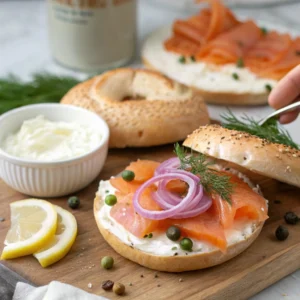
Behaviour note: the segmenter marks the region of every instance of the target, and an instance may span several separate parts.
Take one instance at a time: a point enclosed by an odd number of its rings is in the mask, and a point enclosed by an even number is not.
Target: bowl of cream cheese
[[[105,121],[96,114],[88,110],[70,105],[56,104],[37,104],[26,106],[12,110],[0,116],[0,177],[10,186],[16,190],[25,194],[38,197],[56,197],[71,194],[85,187],[95,179],[102,169],[107,156],[109,136],[109,128]]]

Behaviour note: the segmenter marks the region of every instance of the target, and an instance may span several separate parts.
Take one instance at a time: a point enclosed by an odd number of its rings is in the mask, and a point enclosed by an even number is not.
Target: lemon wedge
[[[34,253],[40,249],[51,239],[52,239],[56,231],[57,223],[57,213],[53,205],[45,200],[31,199],[17,201],[10,204],[11,216],[11,227],[6,235],[5,244],[1,257],[1,259],[10,259],[31,254]]]
[[[57,227],[55,235],[45,246],[36,253],[33,254],[36,259],[38,260],[42,267],[46,267],[58,261],[64,257],[68,253],[74,242],[76,238],[77,232],[77,223],[75,217],[69,212],[57,206],[54,206],[58,216],[57,223]]]

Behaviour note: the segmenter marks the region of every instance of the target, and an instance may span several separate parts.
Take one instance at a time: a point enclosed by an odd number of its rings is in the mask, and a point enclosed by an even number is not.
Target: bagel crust
[[[197,270],[206,268],[220,264],[231,259],[241,253],[252,244],[259,234],[263,226],[263,223],[258,224],[252,234],[247,239],[238,242],[229,246],[226,253],[222,253],[220,250],[216,250],[206,253],[191,254],[186,256],[161,256],[148,253],[135,248],[124,243],[115,235],[104,227],[103,226],[98,216],[100,210],[104,204],[104,200],[97,195],[94,201],[94,216],[101,234],[110,246],[118,253],[122,256],[145,267],[158,271],[173,272],[179,272]]]
[[[234,130],[230,130],[217,125],[209,125],[201,127],[188,136],[183,145],[192,149],[198,152],[203,153],[212,157],[233,163],[251,171],[295,186],[300,187],[300,151],[282,144],[273,143],[250,134]]]
[[[100,115],[108,124],[110,131],[110,140],[109,144],[111,148],[138,147],[144,147],[172,143],[177,141],[184,140],[187,135],[198,127],[209,123],[209,118],[206,106],[201,96],[195,93],[189,88],[172,80],[157,72],[148,70],[142,70],[127,68],[123,68],[110,71],[79,84],[70,90],[62,99],[61,103],[79,106],[93,111]]]

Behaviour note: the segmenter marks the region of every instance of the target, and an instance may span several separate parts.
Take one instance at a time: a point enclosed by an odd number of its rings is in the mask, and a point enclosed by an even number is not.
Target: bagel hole
[[[137,94],[133,95],[128,95],[124,97],[123,97],[121,101],[125,101],[136,100],[145,100],[146,98],[145,96]]]

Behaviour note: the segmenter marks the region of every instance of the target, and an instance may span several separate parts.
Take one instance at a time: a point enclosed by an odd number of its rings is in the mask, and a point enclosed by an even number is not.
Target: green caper
[[[111,194],[110,194],[106,196],[105,199],[105,203],[110,206],[112,206],[116,204],[117,202],[117,197],[115,195]]]
[[[109,256],[106,256],[102,258],[101,261],[101,266],[105,269],[110,269],[112,268],[114,263],[114,259],[113,258]]]
[[[68,206],[73,209],[77,209],[80,205],[80,200],[77,196],[73,196],[69,198],[68,201]]]
[[[179,228],[175,226],[170,226],[167,230],[166,234],[169,239],[173,241],[175,241],[179,240],[180,236],[181,236],[181,232]]]
[[[193,243],[191,239],[187,238],[183,238],[180,242],[180,246],[182,250],[188,251],[192,251]]]
[[[126,181],[130,182],[130,181],[134,180],[135,176],[135,173],[132,171],[128,170],[124,170],[122,173],[122,178]]]

